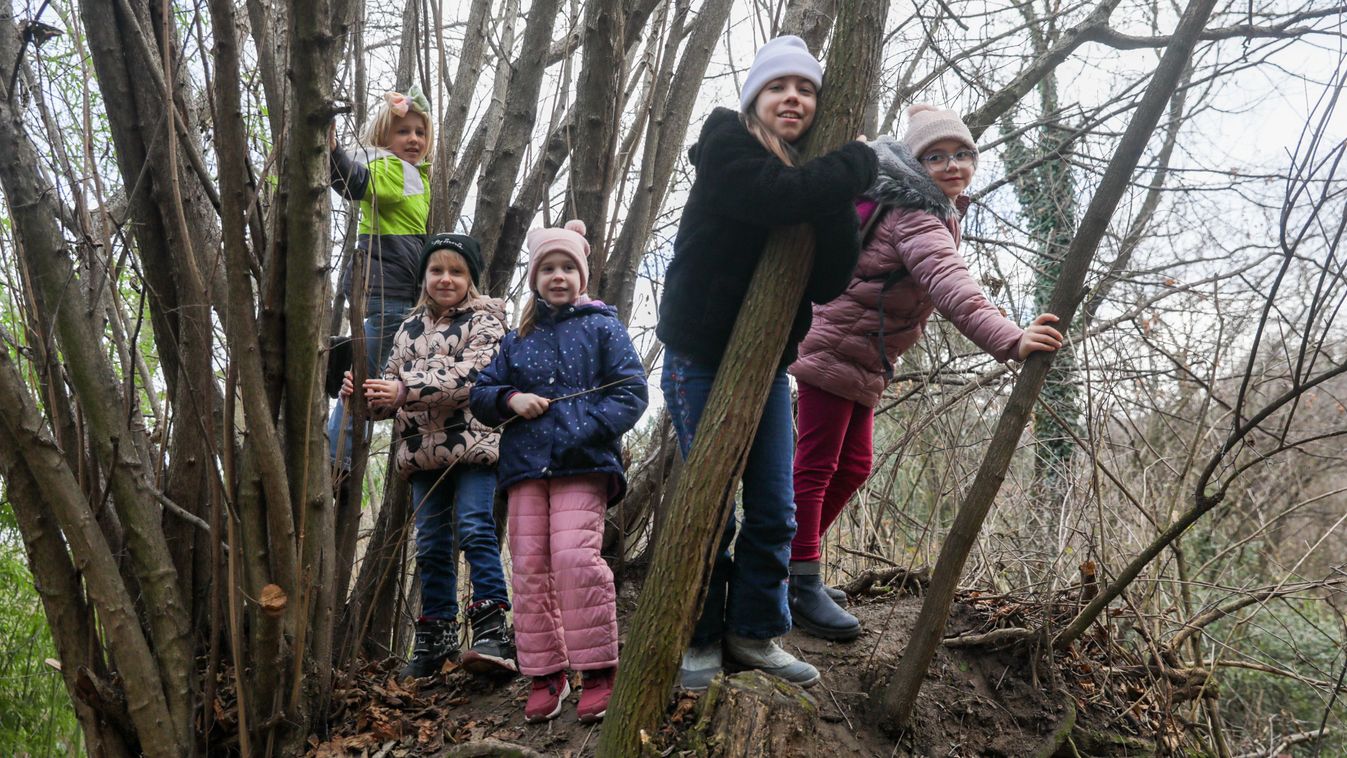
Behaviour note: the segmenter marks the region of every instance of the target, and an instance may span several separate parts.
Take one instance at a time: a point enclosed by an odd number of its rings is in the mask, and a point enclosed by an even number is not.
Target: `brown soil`
[[[782,640],[785,647],[820,667],[824,681],[810,690],[820,709],[817,733],[800,744],[798,755],[923,756],[1051,756],[1054,732],[1076,708],[1085,722],[1091,705],[1065,659],[1057,661],[1058,672],[1045,671],[1048,659],[1023,646],[1004,650],[981,648],[940,649],[927,676],[911,731],[894,739],[879,728],[880,719],[871,709],[895,665],[920,608],[921,599],[877,586],[872,596],[853,600],[849,609],[860,618],[866,631],[853,643],[830,643],[793,631]],[[572,701],[559,719],[540,725],[525,724],[522,716],[529,685],[523,677],[488,682],[452,667],[439,678],[405,686],[393,676],[400,662],[390,660],[369,665],[338,683],[335,733],[322,742],[314,738],[312,755],[439,756],[449,746],[491,739],[522,746],[548,756],[592,756],[601,727],[577,723]],[[1025,605],[969,593],[954,606],[946,635],[987,631],[998,626],[1019,625]],[[697,696],[684,693],[671,705],[671,717],[657,739],[666,755],[690,755],[698,741],[686,733],[694,725]],[[634,606],[637,588],[629,581],[618,599],[620,620],[628,617]]]

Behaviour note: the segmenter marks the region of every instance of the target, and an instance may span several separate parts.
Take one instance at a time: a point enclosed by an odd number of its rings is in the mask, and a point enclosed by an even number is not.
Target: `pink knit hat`
[[[579,290],[582,294],[587,288],[589,272],[587,258],[591,248],[584,236],[586,232],[586,224],[577,218],[566,222],[563,228],[540,228],[531,230],[527,235],[526,242],[530,257],[526,278],[530,290],[536,290],[536,275],[539,262],[548,254],[554,252],[564,253],[573,260],[580,274]]]
[[[948,139],[956,140],[970,148],[977,150],[970,131],[956,112],[949,109],[942,109],[930,104],[914,104],[907,109],[908,125],[903,141],[915,157],[920,158],[925,150],[934,143]]]

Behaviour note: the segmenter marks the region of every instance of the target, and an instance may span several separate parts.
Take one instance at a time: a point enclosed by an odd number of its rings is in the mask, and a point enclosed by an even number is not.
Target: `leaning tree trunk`
[[[808,226],[776,229],[769,240],[736,323],[702,419],[702,428],[718,432],[697,435],[670,508],[685,528],[663,531],[622,656],[620,672],[597,753],[613,758],[640,754],[642,733],[652,733],[667,701],[680,653],[689,640],[699,604],[705,594],[705,583],[770,387],[776,361],[761,358],[783,354],[795,306],[801,301],[813,255],[813,236]],[[879,66],[886,1],[849,3],[839,22],[827,69],[833,72],[805,152],[806,160],[842,144],[856,135],[863,113],[853,105],[863,102]]]
[[[932,576],[932,581],[911,638],[882,700],[883,717],[893,729],[907,728],[922,683],[944,631],[960,574],[1007,470],[1011,458],[1053,360],[1053,352],[1032,355],[1021,372],[991,440],[988,452],[946,538]],[[1098,189],[1084,215],[1078,233],[1064,257],[1061,273],[1049,309],[1060,317],[1060,329],[1067,330],[1082,296],[1081,288],[1098,245],[1117,206],[1128,186],[1142,153],[1180,79],[1200,33],[1216,0],[1194,0],[1188,8],[1105,172]]]

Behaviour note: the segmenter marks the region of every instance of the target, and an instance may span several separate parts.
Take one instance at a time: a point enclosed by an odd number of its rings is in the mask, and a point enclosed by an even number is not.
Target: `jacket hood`
[[[879,171],[875,182],[864,195],[880,203],[927,212],[943,220],[958,218],[960,214],[955,202],[947,197],[906,146],[901,142],[889,136],[882,136],[867,144],[877,154]]]
[[[691,164],[695,167],[699,164],[701,144],[705,142],[713,133],[723,130],[738,130],[748,135],[747,131],[742,125],[738,112],[724,107],[716,107],[704,122],[697,141],[688,150],[688,157]]]

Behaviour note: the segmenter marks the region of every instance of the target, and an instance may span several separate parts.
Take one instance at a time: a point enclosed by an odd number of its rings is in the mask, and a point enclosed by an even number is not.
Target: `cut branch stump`
[[[816,731],[819,709],[813,697],[797,686],[757,671],[748,671],[727,677],[717,676],[699,703],[698,729],[704,734],[709,756],[731,756],[747,758],[781,758],[791,756],[812,756],[818,754],[811,739]]]

